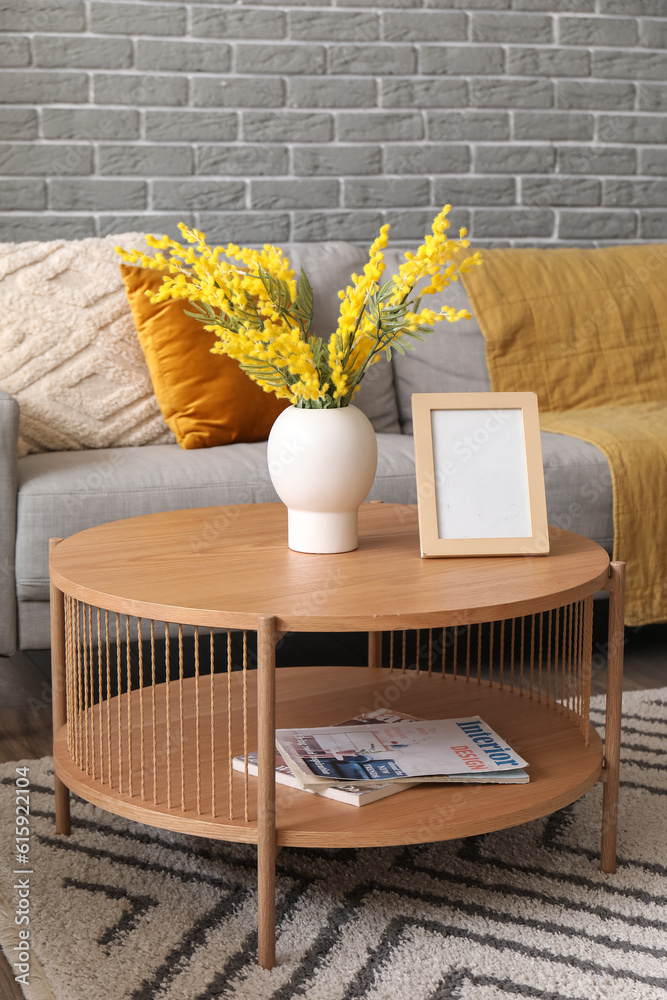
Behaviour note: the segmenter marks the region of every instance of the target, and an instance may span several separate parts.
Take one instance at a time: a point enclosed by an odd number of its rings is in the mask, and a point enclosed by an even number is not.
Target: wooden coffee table
[[[155,826],[211,838],[258,843],[259,963],[269,968],[275,964],[275,855],[280,846],[353,847],[440,841],[498,830],[541,817],[578,799],[598,780],[604,781],[601,863],[604,872],[615,869],[624,601],[624,564],[612,563],[601,546],[573,534],[553,529],[550,556],[420,559],[416,507],[367,503],[361,508],[359,550],[336,555],[297,554],[286,547],[287,519],[283,505],[267,504],[177,511],[104,524],[50,544],[56,831],[69,834],[69,789],[108,811]],[[422,785],[358,809],[274,783],[274,728],[331,724],[380,706],[427,718],[479,715],[529,761],[529,785]],[[368,632],[368,666],[275,668],[275,647],[286,632]],[[605,747],[589,722],[593,593],[610,591],[609,655]],[[259,751],[259,778],[231,770],[232,756]],[[416,654],[409,657],[405,630],[417,630]],[[247,633],[257,632],[256,655]]]

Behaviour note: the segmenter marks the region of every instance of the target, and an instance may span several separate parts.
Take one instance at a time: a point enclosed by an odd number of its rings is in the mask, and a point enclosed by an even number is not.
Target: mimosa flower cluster
[[[154,256],[116,248],[125,262],[165,272],[158,292],[148,295],[153,303],[168,299],[186,299],[194,308],[189,314],[218,336],[211,353],[229,355],[257,384],[300,407],[327,408],[349,405],[369,367],[384,355],[390,360],[392,348],[402,353],[443,319],[452,322],[471,317],[468,312],[443,305],[439,312],[422,306],[422,298],[441,292],[461,274],[482,263],[479,252],[457,259],[469,246],[466,229],[460,229],[458,239],[447,239],[449,204],[433,219],[432,230],[416,253],[407,252],[398,274],[383,280],[389,225],[383,226],[371,249],[362,275],[351,275],[351,284],[339,293],[341,305],[337,328],[326,340],[310,333],[313,314],[313,293],[303,268],[297,283],[283,250],[266,244],[261,251],[230,245],[210,248],[203,233],[178,224],[188,247],[168,237],[146,237],[147,244],[157,252]]]

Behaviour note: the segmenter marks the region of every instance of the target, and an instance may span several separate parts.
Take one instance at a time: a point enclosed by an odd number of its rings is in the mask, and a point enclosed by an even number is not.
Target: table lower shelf
[[[591,726],[587,745],[578,724],[563,711],[497,685],[421,673],[345,667],[280,668],[276,674],[276,724],[278,728],[334,724],[374,708],[387,707],[428,719],[479,715],[529,762],[529,785],[422,785],[359,808],[331,801],[278,784],[276,791],[276,834],[278,846],[341,847],[384,846],[439,841],[485,833],[517,825],[550,813],[580,798],[602,775],[602,740]],[[244,815],[244,774],[232,773],[233,819],[229,819],[229,745],[234,756],[244,751],[243,674],[215,675],[212,745],[210,677],[192,678],[170,683],[168,699],[165,683],[127,694],[96,706],[88,716],[87,758],[80,752],[83,768],[69,756],[66,727],[55,736],[54,755],[56,775],[76,794],[108,811],[153,826],[220,840],[257,842],[257,778],[248,777],[248,822]],[[256,672],[248,671],[246,703],[248,750],[256,750],[257,712]],[[73,719],[81,747],[86,719]],[[212,756],[215,761],[215,803],[212,794]],[[132,795],[128,761],[132,749]],[[122,792],[117,785],[122,767]],[[231,689],[231,717],[227,698]],[[167,715],[171,734],[167,742]]]

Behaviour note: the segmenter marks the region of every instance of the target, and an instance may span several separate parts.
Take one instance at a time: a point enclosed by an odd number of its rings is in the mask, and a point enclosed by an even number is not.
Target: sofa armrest
[[[17,649],[17,623],[15,569],[16,514],[17,509],[19,405],[16,399],[0,389],[0,655],[11,655]]]

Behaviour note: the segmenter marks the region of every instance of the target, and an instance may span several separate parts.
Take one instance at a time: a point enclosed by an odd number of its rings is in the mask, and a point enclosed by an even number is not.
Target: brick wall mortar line
[[[1,67],[2,72],[19,77],[27,72],[34,74],[70,74],[116,76],[174,77],[196,80],[231,78],[261,80],[284,76],[281,72],[261,74],[248,73],[243,71],[224,73],[202,72],[194,73],[190,70],[159,70],[139,69],[135,66],[127,67],[91,69],[87,68],[42,67],[33,65],[25,67]],[[435,81],[495,80],[499,79],[520,83],[547,79],[554,83],[594,83],[605,84],[632,83],[636,85],[667,85],[667,79],[637,78],[632,76],[622,77],[599,77],[592,75],[576,75],[545,77],[534,74],[530,75],[512,74],[507,72],[486,74],[442,74],[417,72],[411,75],[392,75],[389,79],[419,79]],[[294,74],[286,79],[314,78],[319,79],[329,78],[338,81],[368,81],[385,79],[386,73],[375,77],[370,74],[321,74]],[[654,50],[658,54],[667,55],[667,50]],[[560,110],[546,108],[534,110]],[[564,108],[563,111],[578,110]]]
[[[154,42],[182,42],[203,45],[210,44],[222,46],[240,44],[290,46],[300,44],[324,47],[328,49],[352,46],[377,47],[401,47],[422,46],[447,48],[458,47],[474,49],[479,46],[502,48],[506,50],[524,48],[559,51],[566,50],[587,51],[591,54],[596,51],[639,54],[665,54],[665,47],[644,45],[603,45],[592,47],[589,42],[570,42],[563,44],[556,42],[520,42],[496,41],[478,42],[470,38],[458,40],[443,40],[429,39],[401,41],[381,38],[358,40],[349,39],[343,40],[276,38],[211,37],[191,35],[164,35],[113,33],[96,33],[91,30],[77,31],[62,30],[55,32],[17,30],[6,33],[26,38],[32,41],[37,38],[51,39],[64,38],[71,39],[147,41]],[[424,12],[439,12],[437,8],[427,8]],[[599,79],[611,79],[606,76]]]
[[[409,147],[415,147],[415,140],[409,138],[382,140],[367,139],[322,141],[290,140],[237,139],[203,140],[191,141],[181,140],[133,139],[135,140],[89,138],[83,136],[69,139],[37,137],[33,139],[12,138],[0,140],[4,144],[8,143],[27,148],[34,146],[57,149],[61,146],[104,147],[132,145],[141,148],[158,148],[166,150],[173,148],[189,148],[196,152],[201,146],[210,147],[218,146],[244,148],[248,143],[261,146],[305,149],[324,146],[339,149],[343,148],[352,150],[356,147],[370,145],[378,146],[382,142]],[[522,147],[573,147],[590,148],[596,152],[605,149],[621,150],[634,149],[641,151],[650,149],[665,150],[665,143],[654,141],[636,143],[598,139],[587,141],[568,138],[552,140],[545,139],[519,138],[514,145]],[[507,139],[457,139],[450,143],[429,139],[419,141],[419,147],[443,148],[449,146],[488,146],[509,147]],[[164,111],[163,107],[146,109]],[[71,110],[79,110],[78,105]],[[178,108],[166,110],[184,110]]]

